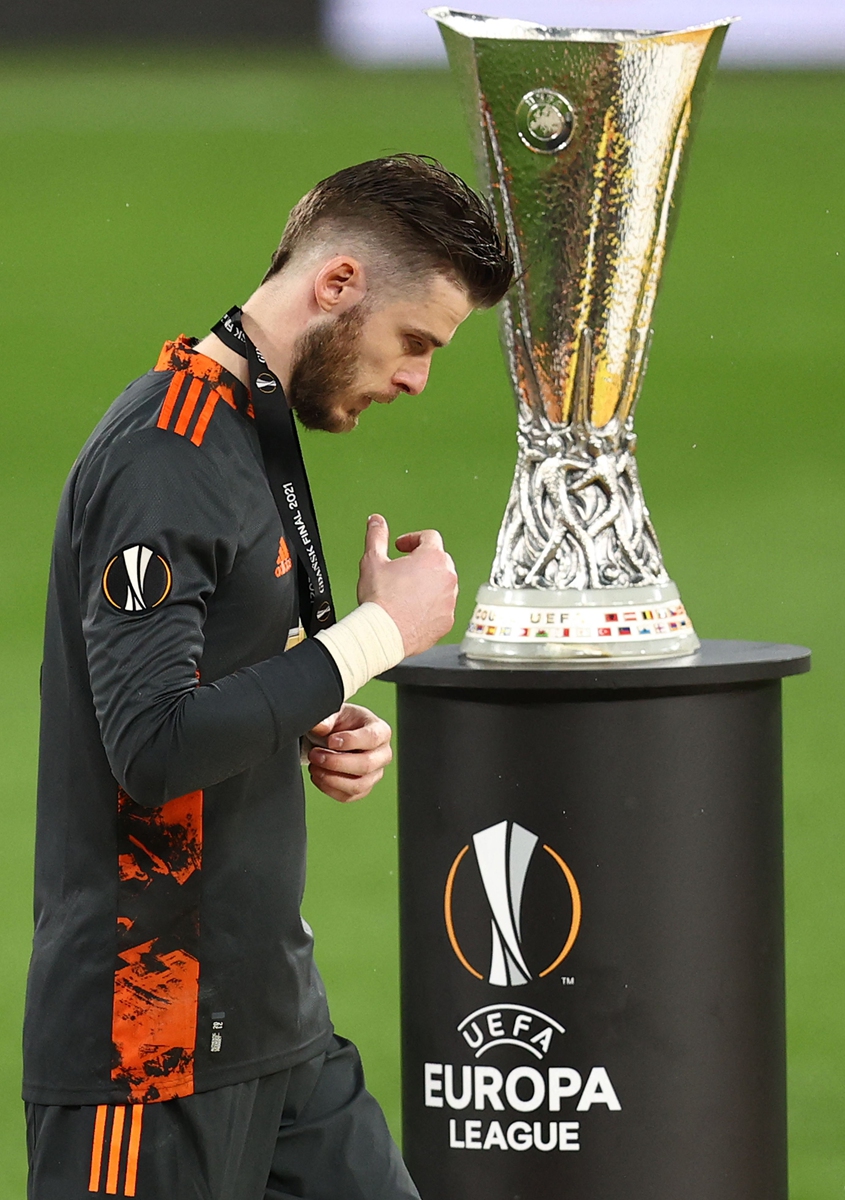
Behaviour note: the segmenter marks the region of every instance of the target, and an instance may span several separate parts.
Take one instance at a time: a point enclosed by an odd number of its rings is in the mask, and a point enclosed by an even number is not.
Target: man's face
[[[373,305],[364,300],[341,314],[328,318],[304,334],[297,344],[287,397],[305,428],[344,433],[354,428],[361,412],[373,402],[389,403],[402,393],[419,395],[427,381],[434,349],[448,344],[458,326],[474,308],[462,287],[440,275],[432,275],[407,298]]]

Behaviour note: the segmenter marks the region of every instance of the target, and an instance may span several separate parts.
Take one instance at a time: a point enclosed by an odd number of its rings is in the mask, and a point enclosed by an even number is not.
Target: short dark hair
[[[382,243],[387,251],[412,270],[428,270],[450,276],[465,289],[474,306],[486,309],[501,300],[512,283],[514,271],[512,254],[505,235],[499,232],[491,206],[459,177],[431,157],[402,153],[347,167],[315,185],[294,207],[264,281],[271,278],[284,268],[298,248],[327,225],[348,225]]]

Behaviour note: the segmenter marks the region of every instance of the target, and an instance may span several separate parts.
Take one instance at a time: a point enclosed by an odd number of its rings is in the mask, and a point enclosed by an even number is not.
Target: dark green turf
[[[25,1179],[18,1095],[20,1014],[28,943],[39,641],[52,520],[62,482],[80,444],[114,394],[151,364],[163,339],[180,331],[202,333],[223,309],[244,298],[263,270],[289,207],[316,178],[352,161],[403,148],[436,154],[457,170],[472,171],[463,120],[446,73],[358,73],[324,62],[164,57],[159,54],[5,59],[0,72],[0,329],[2,333],[2,597],[3,798],[0,1012],[0,1200],[22,1200]],[[693,153],[678,234],[666,272],[651,367],[638,417],[643,481],[669,567],[702,635],[805,642],[816,652],[814,673],[785,685],[790,1081],[793,1200],[829,1200],[845,1191],[843,1117],[845,942],[842,698],[843,640],[843,346],[845,324],[845,75],[724,75],[716,81]],[[514,462],[513,413],[491,314],[472,318],[438,360],[426,395],[370,411],[350,437],[307,436],[307,452],[341,610],[353,605],[356,563],[366,514],[378,508],[398,531],[433,524],[442,529],[464,580],[456,638],[489,565]],[[371,1085],[396,1126],[398,1101],[394,792],[391,778],[370,799],[350,810],[311,796],[311,880],[306,904],[338,1027],[362,1045]],[[390,716],[391,689],[373,683],[366,700]]]

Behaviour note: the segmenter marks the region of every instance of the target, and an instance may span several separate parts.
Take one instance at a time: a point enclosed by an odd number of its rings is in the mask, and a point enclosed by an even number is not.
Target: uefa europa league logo
[[[581,897],[574,875],[567,864],[553,848],[544,844],[542,849],[562,876],[570,916],[563,943],[550,964],[533,971],[524,950],[523,905],[526,883],[539,841],[538,836],[515,822],[504,820],[475,834],[472,843],[489,921],[490,940],[489,969],[483,974],[468,958],[456,928],[455,907],[455,887],[460,868],[470,850],[469,844],[464,846],[453,862],[447,879],[444,901],[444,912],[447,931],[452,948],[464,968],[477,978],[495,986],[510,987],[525,985],[535,978],[542,979],[552,974],[568,955],[578,934],[581,918]]]

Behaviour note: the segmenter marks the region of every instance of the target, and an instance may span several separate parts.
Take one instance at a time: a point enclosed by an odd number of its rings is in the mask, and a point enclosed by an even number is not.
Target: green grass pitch
[[[2,772],[0,1042],[0,1200],[24,1196],[23,1128],[19,1098],[19,1025],[29,941],[38,672],[44,592],[55,507],[64,478],[86,434],[122,385],[151,366],[164,339],[182,331],[201,334],[226,307],[244,298],[261,275],[291,204],[317,179],[350,162],[401,149],[430,153],[471,176],[467,137],[452,82],[445,72],[359,72],[320,60],[131,53],[4,57],[0,74],[0,328],[3,344],[0,404]],[[792,1200],[828,1200],[845,1192],[843,1120],[845,937],[842,700],[845,634],[843,415],[845,411],[845,74],[723,74],[716,78],[693,151],[678,231],[665,274],[652,361],[638,416],[642,477],[667,562],[701,635],[808,643],[816,654],[813,674],[785,683],[785,735]],[[382,510],[395,531],[437,525],[456,559],[463,583],[455,640],[466,623],[476,587],[489,568],[515,456],[513,410],[492,314],[473,317],[437,359],[428,392],[370,412],[350,437],[307,436],[305,446],[341,612],[351,607],[366,514]],[[391,775],[372,798],[350,809],[310,795],[311,873],[306,905],[339,1030],[359,1041],[373,1089],[398,1127],[398,1024],[394,781]],[[392,688],[374,682],[363,699],[391,719]]]

